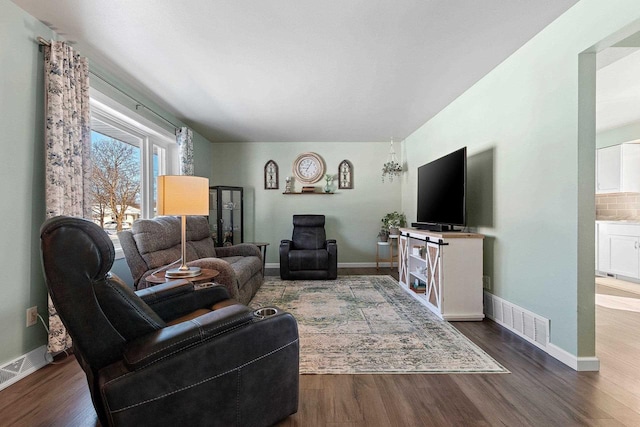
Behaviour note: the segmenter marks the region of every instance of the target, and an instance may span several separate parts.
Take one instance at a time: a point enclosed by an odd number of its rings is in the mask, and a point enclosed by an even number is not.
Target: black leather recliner
[[[293,215],[293,222],[294,228],[291,240],[282,240],[280,244],[280,275],[282,279],[287,280],[305,279],[310,280],[337,279],[337,247],[336,240],[327,240],[325,230],[325,215]]]
[[[184,280],[173,281],[135,293],[116,276],[108,273],[114,261],[114,247],[106,233],[94,223],[80,218],[56,217],[46,221],[41,228],[41,245],[43,266],[50,295],[63,322],[73,340],[74,354],[85,372],[94,405],[102,425],[205,426],[264,426],[271,425],[297,411],[299,384],[299,347],[297,323],[291,314],[280,312],[268,317],[258,317],[247,307],[231,300],[225,287],[218,285],[194,285]]]

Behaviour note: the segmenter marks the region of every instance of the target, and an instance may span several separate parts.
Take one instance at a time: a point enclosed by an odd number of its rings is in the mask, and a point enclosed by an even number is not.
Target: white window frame
[[[90,88],[90,96],[91,116],[132,136],[139,144],[141,156],[141,191],[140,195],[141,201],[141,218],[150,218],[154,217],[153,194],[153,153],[155,146],[160,149],[158,155],[159,174],[173,175],[179,172],[179,149],[174,133],[145,118],[128,108],[93,88]],[[116,259],[125,257],[119,248],[116,252]]]

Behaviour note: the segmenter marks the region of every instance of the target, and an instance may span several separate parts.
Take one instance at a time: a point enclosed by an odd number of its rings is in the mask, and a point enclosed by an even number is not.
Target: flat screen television
[[[417,210],[416,223],[412,223],[412,227],[441,231],[453,230],[453,226],[466,226],[466,168],[467,164],[466,146],[458,150],[418,167],[417,200]]]

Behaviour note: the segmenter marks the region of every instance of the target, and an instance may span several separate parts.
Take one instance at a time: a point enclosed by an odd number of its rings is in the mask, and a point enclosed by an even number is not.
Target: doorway
[[[632,390],[632,384],[640,380],[637,368],[631,368],[634,364],[640,342],[640,308],[640,32],[627,37],[596,54],[595,146],[596,150],[595,193],[596,220],[595,225],[595,318],[596,354],[602,366],[614,370],[621,379],[621,388]]]

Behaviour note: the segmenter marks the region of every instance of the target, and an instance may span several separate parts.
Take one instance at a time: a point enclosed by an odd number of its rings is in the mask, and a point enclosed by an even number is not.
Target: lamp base
[[[165,273],[165,278],[182,278],[195,277],[201,275],[201,268],[192,266],[185,269],[180,268],[167,270]]]

